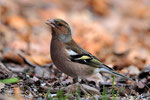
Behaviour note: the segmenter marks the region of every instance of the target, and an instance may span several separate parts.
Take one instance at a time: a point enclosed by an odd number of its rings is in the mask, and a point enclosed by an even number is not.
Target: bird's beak
[[[55,28],[55,21],[53,20],[47,20],[46,24],[52,26],[50,27]]]

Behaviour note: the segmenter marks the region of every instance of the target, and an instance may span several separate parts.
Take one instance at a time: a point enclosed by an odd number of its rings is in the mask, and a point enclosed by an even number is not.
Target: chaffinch
[[[104,72],[115,75],[123,77],[130,80],[133,80],[125,76],[114,71],[115,70],[111,68],[104,64],[97,58],[87,51],[82,48],[72,39],[71,30],[71,29],[68,23],[61,19],[54,19],[52,20],[48,20],[46,24],[47,24],[51,27],[52,31],[51,49],[50,51],[52,60],[56,67],[60,70],[66,74],[75,78],[77,78],[79,77],[84,79],[94,74]]]

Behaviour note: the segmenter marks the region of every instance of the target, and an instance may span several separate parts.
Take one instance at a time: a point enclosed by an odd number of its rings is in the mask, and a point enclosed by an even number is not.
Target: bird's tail
[[[129,80],[133,81],[135,81],[130,78],[124,75],[114,71],[115,70],[112,70],[104,68],[100,68],[99,71],[99,72],[103,72],[107,73],[118,76],[125,78]]]
[[[114,71],[112,71],[113,74],[127,79],[131,81],[135,81],[134,80],[122,74],[118,73]]]

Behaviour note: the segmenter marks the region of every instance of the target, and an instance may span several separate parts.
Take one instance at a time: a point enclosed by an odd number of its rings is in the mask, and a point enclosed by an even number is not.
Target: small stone
[[[127,70],[128,70],[129,75],[137,75],[141,72],[140,71],[136,66],[129,66]]]
[[[38,78],[34,76],[35,77],[31,78],[34,82],[38,81],[39,79]]]
[[[35,69],[35,76],[46,79],[50,78],[50,72],[48,68],[44,68],[37,66]]]
[[[28,79],[24,81],[25,84],[29,86],[33,85],[34,83],[34,81],[30,79]]]
[[[141,81],[137,84],[138,88],[143,89],[145,86]]]
[[[0,83],[0,90],[4,88],[5,86],[5,84],[4,83]]]
[[[0,63],[0,79],[4,79],[12,75],[12,72],[8,70],[6,66],[1,62]]]
[[[82,84],[83,88],[90,92],[92,94],[99,94],[99,91],[95,88],[92,87],[85,84]]]
[[[42,83],[41,86],[45,86],[46,84],[47,83]]]

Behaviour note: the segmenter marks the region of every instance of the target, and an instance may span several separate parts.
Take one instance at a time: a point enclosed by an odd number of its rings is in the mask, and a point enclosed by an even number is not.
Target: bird
[[[51,58],[54,64],[59,70],[68,75],[74,78],[79,78],[84,79],[93,75],[97,73],[107,73],[125,78],[132,81],[132,79],[124,75],[117,72],[112,68],[104,64],[96,57],[87,51],[85,50],[74,41],[72,37],[72,33],[70,25],[65,21],[61,19],[57,18],[54,19],[49,20],[48,19],[46,23],[49,27],[50,26],[52,36],[50,48],[50,52]]]

